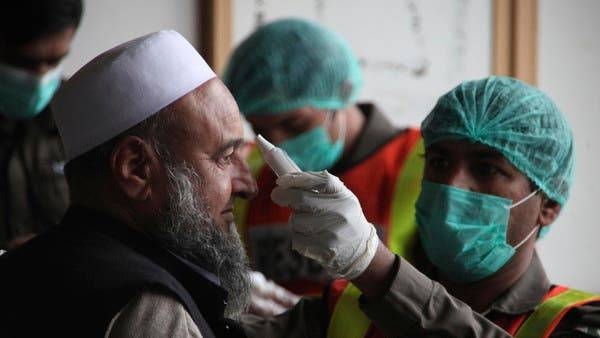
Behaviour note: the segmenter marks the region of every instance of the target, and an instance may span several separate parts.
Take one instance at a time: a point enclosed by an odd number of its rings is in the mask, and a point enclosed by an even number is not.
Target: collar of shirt
[[[361,162],[390,140],[402,130],[395,127],[380,109],[374,103],[358,103],[357,107],[365,117],[365,124],[356,142],[346,155],[341,158],[331,170],[332,173],[337,174],[344,171]]]
[[[483,313],[484,315],[492,311],[496,311],[507,314],[521,314],[532,310],[539,305],[551,286],[548,278],[536,251],[534,253],[531,262],[527,269],[517,282],[495,301],[489,309]]]
[[[13,134],[18,122],[17,120],[8,118],[1,115],[0,116],[0,136],[4,138],[8,137],[12,137]]]
[[[521,314],[532,310],[536,308],[550,289],[551,285],[541,262],[536,252],[534,252],[531,262],[522,276],[500,296],[496,300],[486,311],[482,312],[484,316],[493,311],[510,315]],[[420,242],[421,241],[417,241],[411,263],[431,279],[436,280],[437,273],[435,267],[428,260]]]
[[[192,263],[186,259],[175,253],[169,250],[170,253],[189,268],[208,280],[209,281],[215,285],[222,288],[219,277],[215,274],[209,271],[198,265]]]

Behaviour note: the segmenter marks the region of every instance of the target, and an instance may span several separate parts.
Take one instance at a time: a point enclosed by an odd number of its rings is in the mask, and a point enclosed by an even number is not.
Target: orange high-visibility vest
[[[375,225],[380,236],[394,252],[404,255],[410,251],[416,229],[414,218],[414,205],[419,194],[424,162],[422,155],[425,150],[418,129],[406,129],[361,162],[340,174],[340,178],[359,200],[366,218]],[[254,267],[281,285],[298,294],[311,295],[321,294],[329,278],[317,263],[301,256],[291,250],[290,232],[287,223],[292,210],[275,205],[271,200],[270,194],[275,185],[276,176],[264,165],[257,153],[252,153],[248,159],[251,169],[257,180],[259,194],[250,201],[237,200],[235,206],[238,231],[246,245]]]
[[[573,308],[594,302],[600,302],[600,296],[595,294],[589,293],[559,285],[554,287],[546,294],[541,303],[534,311],[516,316],[500,317],[492,321],[502,327],[512,335],[518,338],[545,338],[550,336],[567,313]]]
[[[593,302],[600,302],[600,296],[562,286],[555,286],[547,293],[542,302],[534,311],[519,315],[500,315],[490,319],[513,336],[519,338],[546,338],[550,336],[556,327],[568,312],[573,308]],[[361,292],[346,280],[335,280],[329,290],[328,309],[330,316],[330,322],[326,338],[383,338],[384,336],[371,322],[368,318],[358,307],[358,298]]]

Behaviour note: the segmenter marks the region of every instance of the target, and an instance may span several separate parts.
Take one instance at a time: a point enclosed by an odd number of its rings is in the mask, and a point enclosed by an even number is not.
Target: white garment
[[[139,123],[216,76],[212,70],[189,42],[174,30],[163,30],[126,42],[99,55],[75,73],[58,91],[52,103],[53,114],[62,139],[68,161],[105,142]]]
[[[300,297],[292,293],[286,289],[278,285],[271,280],[266,278],[260,271],[252,271],[250,272],[252,284],[251,291],[251,300],[249,312],[253,314],[265,317],[278,315],[294,307],[299,302]]]
[[[183,305],[172,297],[161,293],[150,291],[146,291],[139,294],[118,313],[111,321],[105,335],[106,338],[166,337],[181,338],[201,338],[202,336],[197,326]]]

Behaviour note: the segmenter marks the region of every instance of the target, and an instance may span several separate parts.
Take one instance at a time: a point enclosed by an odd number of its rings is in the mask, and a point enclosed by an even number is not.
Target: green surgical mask
[[[61,79],[61,71],[60,67],[51,70],[42,76],[33,75],[26,71],[9,66],[0,64],[0,114],[10,118],[21,119],[28,119],[33,117],[40,113],[49,103],[59,86]]]
[[[332,119],[333,113],[328,113],[329,115],[324,125],[319,126],[285,141],[278,145],[282,149],[287,152],[294,162],[304,171],[318,171],[331,169],[343,154],[346,123],[345,118],[341,121],[338,141],[333,142],[330,137],[327,131],[328,121]]]
[[[507,243],[507,232],[510,210],[524,202],[536,194],[538,190],[527,196],[516,203],[512,204],[512,200],[496,196],[474,192],[450,186],[433,183],[423,180],[422,185],[422,190],[416,205],[416,216],[421,242],[430,261],[441,271],[452,280],[459,283],[466,283],[478,281],[495,273],[509,261],[519,247],[525,243],[539,228],[535,227],[527,236],[514,246]]]

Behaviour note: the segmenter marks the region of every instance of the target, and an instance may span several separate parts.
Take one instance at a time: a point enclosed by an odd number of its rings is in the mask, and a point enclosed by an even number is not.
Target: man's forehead
[[[237,106],[235,102],[227,90],[218,79],[213,79],[192,91],[178,102],[176,102],[178,113],[181,120],[180,127],[199,138],[203,141],[215,144],[220,143],[229,142],[233,139],[242,138],[243,132],[240,115]]]
[[[232,115],[236,116],[239,115],[239,111],[234,99],[228,90],[218,78],[214,78],[201,85],[188,94],[189,94],[197,107],[203,109],[206,114],[210,116],[220,114],[224,116],[227,115]]]

